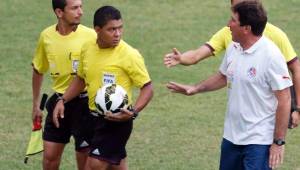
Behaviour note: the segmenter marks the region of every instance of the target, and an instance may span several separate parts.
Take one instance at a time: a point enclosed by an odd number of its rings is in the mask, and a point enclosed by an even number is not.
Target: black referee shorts
[[[75,141],[75,151],[84,151],[90,147],[91,141],[93,134],[94,130],[93,123],[94,117],[89,113],[88,102],[88,98],[86,93],[83,93],[79,96],[70,101],[65,104],[64,118],[59,120],[60,127],[56,128],[54,124],[52,119],[53,111],[55,107],[57,97],[62,94],[55,93],[51,96],[47,102],[46,107],[48,113],[45,122],[43,136],[43,140],[58,143],[62,143],[64,144],[69,143],[71,135],[73,136]]]
[[[124,122],[116,122],[107,120],[101,115],[100,115],[95,122],[95,134],[92,140],[91,148],[90,153],[90,157],[96,158],[97,159],[102,160],[114,165],[119,165],[121,160],[125,158],[127,156],[125,147],[132,131],[133,121],[131,120]]]

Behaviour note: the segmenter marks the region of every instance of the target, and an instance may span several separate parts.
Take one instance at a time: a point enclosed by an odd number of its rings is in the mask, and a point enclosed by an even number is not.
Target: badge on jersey
[[[114,74],[110,73],[105,73],[104,72],[102,81],[103,85],[110,84],[115,84],[116,83],[116,79]]]
[[[248,69],[247,73],[248,77],[253,78],[255,77],[257,72],[255,67],[252,67]]]
[[[80,57],[80,53],[78,52],[70,52],[69,57],[69,58],[71,61],[72,66],[72,70],[73,74],[76,74],[78,69],[79,61]]]
[[[76,73],[78,68],[79,62],[79,60],[73,60],[72,63],[72,70],[75,74]]]

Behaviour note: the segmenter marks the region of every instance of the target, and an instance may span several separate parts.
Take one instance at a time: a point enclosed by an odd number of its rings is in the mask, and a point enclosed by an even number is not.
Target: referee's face
[[[101,28],[98,26],[95,27],[95,31],[97,32],[98,37],[97,42],[101,49],[102,48],[107,48],[116,47],[119,43],[122,37],[123,31],[123,24],[122,19],[118,19],[120,20],[110,20]]]
[[[80,0],[66,0],[66,5],[63,12],[62,19],[66,24],[71,25],[71,26],[80,24],[80,20],[83,13],[82,6],[82,1]]]

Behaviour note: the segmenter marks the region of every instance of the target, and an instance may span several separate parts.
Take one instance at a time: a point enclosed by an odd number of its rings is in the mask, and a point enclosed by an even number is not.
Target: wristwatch
[[[132,109],[133,114],[132,118],[133,120],[137,118],[139,114],[139,112],[138,112],[134,109]]]
[[[61,100],[64,102],[62,103],[66,103],[66,101],[62,96],[58,96],[56,100],[56,102],[60,101]]]
[[[279,146],[281,146],[285,144],[285,141],[282,139],[275,139],[274,138],[273,143]]]
[[[298,111],[296,112],[300,113],[300,107],[298,106],[296,106],[295,111]]]

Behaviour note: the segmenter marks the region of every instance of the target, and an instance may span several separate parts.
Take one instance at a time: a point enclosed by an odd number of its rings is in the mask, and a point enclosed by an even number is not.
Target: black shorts
[[[103,116],[99,116],[95,122],[95,134],[92,140],[91,148],[90,153],[90,157],[92,157],[101,160],[106,161],[111,164],[115,165],[119,165],[121,160],[125,158],[127,156],[125,147],[128,140],[132,131],[133,122],[132,120],[124,122],[115,122],[104,119],[104,117]]]
[[[56,104],[56,99],[60,94],[54,93],[49,99],[46,104],[46,108],[48,112],[45,122],[43,136],[43,140],[58,143],[62,143],[64,144],[69,143],[71,135],[74,137],[75,143],[75,151],[84,151],[90,147],[92,137],[94,132],[93,121],[95,118],[89,112],[88,103],[88,99],[87,95],[81,95],[66,103],[65,105],[64,118],[62,119],[59,118],[59,124],[60,124],[59,128],[56,128],[53,122],[52,117],[54,108]]]

